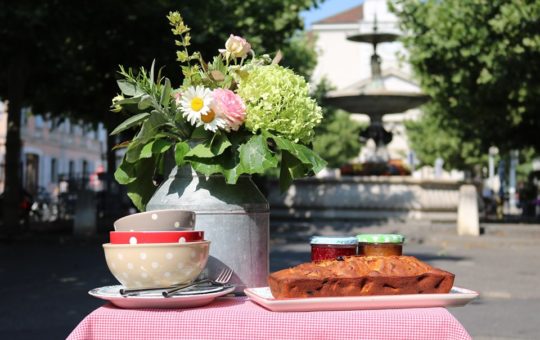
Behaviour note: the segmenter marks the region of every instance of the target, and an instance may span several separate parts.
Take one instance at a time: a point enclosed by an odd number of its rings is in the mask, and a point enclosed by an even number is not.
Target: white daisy
[[[202,124],[205,130],[209,130],[215,133],[219,129],[226,130],[228,126],[227,122],[221,114],[217,113],[218,111],[214,109],[213,104],[211,108],[206,114],[201,114],[201,121],[200,119],[201,124],[198,124],[198,126]]]
[[[183,116],[193,125],[200,126],[201,124],[201,116],[208,113],[210,110],[210,106],[212,103],[212,93],[210,89],[205,88],[202,86],[195,86],[197,87],[190,86],[181,96],[180,104],[183,112]]]

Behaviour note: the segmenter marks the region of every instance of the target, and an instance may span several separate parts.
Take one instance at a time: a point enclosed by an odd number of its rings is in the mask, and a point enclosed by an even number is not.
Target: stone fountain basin
[[[268,196],[271,208],[271,217],[277,219],[333,219],[356,220],[394,220],[399,221],[418,220],[455,222],[457,218],[457,212],[459,201],[459,190],[463,182],[454,180],[423,180],[407,176],[344,176],[335,178],[308,178],[295,181],[286,193],[281,193],[276,182],[270,185]]]

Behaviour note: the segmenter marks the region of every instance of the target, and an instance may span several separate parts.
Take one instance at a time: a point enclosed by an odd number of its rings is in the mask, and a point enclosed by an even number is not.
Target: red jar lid
[[[204,239],[204,231],[110,231],[110,244],[135,244],[158,243],[179,243],[201,241]]]
[[[358,242],[356,238],[357,237],[352,237],[332,236],[314,236],[311,240],[311,245],[356,245]]]

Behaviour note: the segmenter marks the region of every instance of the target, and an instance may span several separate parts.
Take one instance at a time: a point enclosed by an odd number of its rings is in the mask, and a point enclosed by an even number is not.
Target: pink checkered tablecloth
[[[451,339],[472,339],[460,323],[444,308],[427,308],[357,311],[305,312],[278,313],[267,310],[244,297],[220,298],[208,306],[190,309],[119,309],[109,303],[99,308],[86,317],[69,336],[68,340],[110,339],[114,340],[127,339],[131,340],[168,339],[201,339],[247,339],[251,340],[262,339],[311,339],[413,339],[417,340],[428,339],[436,340]]]

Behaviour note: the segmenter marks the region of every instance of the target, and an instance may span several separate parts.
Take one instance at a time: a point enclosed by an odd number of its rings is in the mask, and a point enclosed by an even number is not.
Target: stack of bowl
[[[193,281],[204,269],[208,259],[210,241],[204,240],[204,231],[193,231],[195,223],[195,212],[180,210],[158,210],[134,214],[118,219],[114,224],[115,231],[110,231],[110,243],[103,245],[107,264],[114,277],[127,289],[164,288]]]

